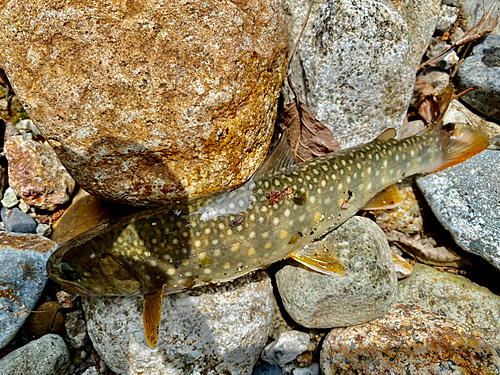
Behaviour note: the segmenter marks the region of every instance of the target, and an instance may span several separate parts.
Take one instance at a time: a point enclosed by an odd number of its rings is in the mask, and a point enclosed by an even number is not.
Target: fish
[[[157,344],[163,294],[175,293],[210,283],[226,282],[286,258],[291,258],[314,270],[327,274],[345,274],[347,271],[333,249],[315,245],[324,235],[340,225],[363,208],[371,209],[392,207],[402,200],[393,184],[406,177],[419,173],[431,173],[459,163],[480,152],[488,146],[488,138],[479,130],[460,123],[435,126],[426,132],[404,139],[395,139],[395,129],[388,129],[372,142],[326,155],[301,164],[296,164],[293,152],[284,135],[275,149],[251,178],[237,188],[227,189],[177,202],[160,208],[147,209],[97,227],[62,245],[51,256],[47,264],[47,274],[67,291],[83,296],[129,296],[144,295],[143,318],[146,342],[153,349]]]

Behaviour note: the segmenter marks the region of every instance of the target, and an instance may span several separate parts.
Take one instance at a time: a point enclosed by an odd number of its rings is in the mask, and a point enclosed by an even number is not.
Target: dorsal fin
[[[371,199],[362,209],[365,210],[391,209],[397,207],[403,203],[403,199],[399,192],[398,188],[394,185],[390,185],[389,187],[380,192]]]
[[[283,168],[288,168],[296,165],[296,161],[294,155],[294,153],[288,142],[287,135],[287,129],[282,134],[278,144],[261,165],[258,169],[253,176],[253,181],[258,183],[258,181],[269,177],[273,175]]]
[[[396,134],[396,130],[393,128],[389,128],[385,130],[374,140],[383,142],[395,138]]]

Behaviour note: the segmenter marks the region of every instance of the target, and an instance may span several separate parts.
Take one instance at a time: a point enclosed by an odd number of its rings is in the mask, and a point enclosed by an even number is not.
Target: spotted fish
[[[436,171],[461,162],[483,150],[488,144],[487,138],[477,130],[460,124],[449,124],[403,140],[391,139],[392,128],[370,143],[321,157],[299,165],[294,164],[293,154],[284,136],[275,150],[249,181],[237,188],[193,198],[161,208],[149,209],[101,226],[82,235],[62,246],[52,254],[47,266],[48,274],[68,291],[85,296],[145,295],[143,316],[147,343],[154,348],[157,343],[163,293],[173,293],[209,283],[228,281],[288,257],[292,258],[315,270],[328,274],[346,272],[332,249],[319,248],[314,241],[341,224],[363,207],[386,207],[396,203],[399,198],[389,186],[401,179],[414,174]]]

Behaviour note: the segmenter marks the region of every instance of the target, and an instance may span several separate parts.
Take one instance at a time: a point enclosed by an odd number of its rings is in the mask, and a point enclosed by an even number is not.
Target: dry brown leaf
[[[418,234],[413,236],[408,234],[396,231],[386,232],[386,234],[388,241],[395,244],[405,252],[413,256],[422,263],[434,266],[440,266],[455,267],[459,268],[470,264],[469,259],[462,257],[451,249],[443,246],[437,246],[436,241],[430,237],[422,237]]]
[[[311,110],[303,103],[297,100],[295,100],[284,106],[280,116],[281,120],[281,124],[283,128],[288,128],[288,138],[290,145],[294,151],[298,161],[302,162],[314,159],[315,157],[322,156],[340,150],[339,144],[335,139],[331,131],[317,120]],[[300,111],[297,106],[297,101],[300,106]]]

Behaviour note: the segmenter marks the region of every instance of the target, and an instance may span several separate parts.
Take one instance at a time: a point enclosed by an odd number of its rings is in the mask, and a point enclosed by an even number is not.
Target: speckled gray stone
[[[370,141],[375,138],[385,129],[389,127],[400,129],[411,97],[414,80],[414,69],[410,39],[405,21],[390,1],[362,0],[354,2],[349,0],[326,0],[317,2],[308,27],[301,39],[291,66],[292,72],[292,81],[297,88],[305,91],[305,101],[322,123],[330,129],[343,148]],[[286,0],[289,13],[293,15],[291,40],[295,41],[297,35],[304,20],[303,16],[309,5],[309,1]]]
[[[451,319],[439,315],[421,306],[404,304],[395,304],[384,317],[361,325],[331,330],[324,340],[320,357],[320,364],[323,375],[355,375],[359,374],[380,375],[394,374],[415,375],[453,375],[458,374],[491,375],[500,373],[500,358],[482,337],[468,327]]]
[[[64,324],[69,343],[76,349],[80,349],[85,345],[88,338],[86,328],[86,324],[81,310],[76,310],[65,313]]]
[[[451,232],[457,244],[465,250],[483,257],[496,267],[500,269],[500,200],[500,152],[491,150],[486,150],[481,153],[459,165],[417,179],[417,184],[423,193],[432,210],[444,227]]]
[[[395,299],[397,291],[397,282],[392,255],[385,234],[375,223],[368,219],[360,217],[354,217],[325,237],[325,245],[331,250],[336,250],[338,258],[342,261],[346,269],[346,275],[327,275],[312,271],[302,266],[286,265],[276,273],[276,281],[283,304],[287,312],[297,323],[310,328],[326,328],[355,325],[383,316]]]
[[[265,361],[272,364],[276,364],[280,366],[284,366],[287,363],[293,360],[299,355],[308,349],[309,337],[308,333],[293,330],[284,332],[274,341],[265,347],[262,353],[261,358]]]
[[[70,364],[69,352],[64,341],[60,336],[53,334],[48,334],[37,340],[33,341],[3,357],[0,361],[0,375],[68,375]]]
[[[458,71],[458,79],[461,91],[472,88],[472,91],[461,97],[462,100],[486,116],[496,121],[500,121],[500,35],[489,35],[484,38],[477,45],[473,47],[471,55],[465,59]]]
[[[437,24],[436,29],[442,32],[449,31],[457,20],[459,12],[459,9],[456,7],[446,5],[442,5]]]
[[[149,375],[154,374],[201,374],[212,375],[219,374],[238,375],[251,374],[254,366],[265,344],[271,323],[273,311],[272,287],[270,279],[265,271],[259,271],[235,280],[231,283],[223,283],[217,286],[212,285],[187,292],[164,296],[158,344],[156,350],[151,350],[147,345],[144,337],[142,311],[142,298],[90,298],[83,301],[88,333],[97,351],[109,367],[116,373]]]
[[[463,323],[481,335],[500,356],[500,297],[494,294],[487,289],[472,282],[465,277],[438,271],[430,267],[417,262],[411,277],[399,282],[399,301],[403,303],[415,303],[428,308],[437,313]]]
[[[14,336],[24,322],[35,305],[45,286],[48,277],[45,266],[50,255],[57,247],[56,243],[43,237],[33,234],[0,233],[0,348],[4,347]]]
[[[487,12],[491,7],[497,0],[443,0],[443,4],[452,5],[460,9],[460,25],[462,29],[466,32],[476,25],[479,21],[485,12]],[[495,34],[500,34],[500,24],[496,26],[493,32]],[[498,4],[495,13],[494,11],[493,15],[498,14]]]

